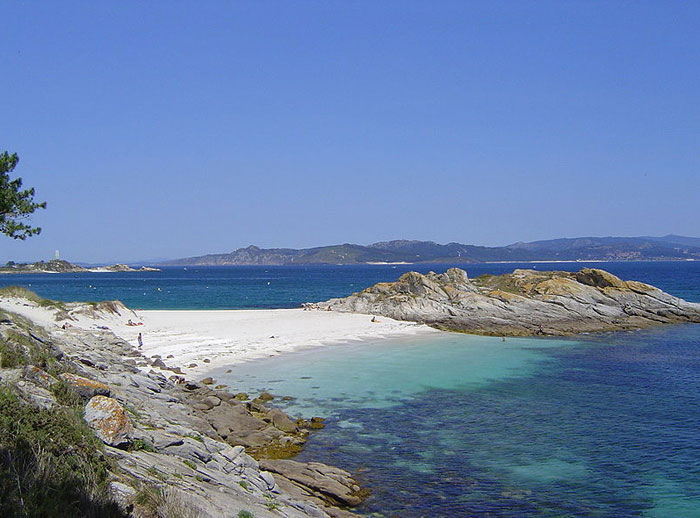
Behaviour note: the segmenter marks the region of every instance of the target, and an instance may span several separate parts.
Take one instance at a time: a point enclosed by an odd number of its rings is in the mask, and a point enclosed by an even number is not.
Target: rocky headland
[[[90,268],[86,268],[69,262],[64,260],[56,259],[49,261],[41,261],[34,263],[18,263],[10,262],[0,268],[0,274],[22,274],[55,273],[118,272],[161,271],[157,268],[143,266],[135,268],[125,264],[117,264]]]
[[[349,472],[325,464],[300,462],[289,459],[299,452],[311,430],[323,427],[322,419],[296,420],[268,405],[273,396],[264,393],[253,399],[242,393],[234,394],[211,379],[186,380],[178,367],[166,365],[167,358],[147,357],[101,324],[90,330],[71,325],[79,316],[131,318],[135,314],[118,302],[84,304],[47,301],[26,290],[11,288],[0,290],[0,475],[22,476],[20,491],[11,483],[0,499],[0,515],[15,516],[13,506],[33,504],[45,509],[48,501],[59,502],[65,497],[61,516],[212,517],[355,517],[347,508],[360,504],[365,494]],[[42,325],[7,309],[20,304],[52,315],[52,324]],[[21,428],[13,423],[34,420],[42,424]],[[42,432],[51,423],[52,434]]]
[[[635,281],[624,281],[604,270],[588,268],[575,272],[516,269],[513,273],[496,276],[486,275],[470,280],[465,271],[457,268],[450,268],[444,274],[410,272],[403,275],[394,283],[380,283],[352,295],[316,304],[319,308],[345,312],[356,312],[424,323],[439,329],[497,336],[564,335],[580,333],[636,329],[662,324],[700,322],[700,304],[687,302],[650,285]]]

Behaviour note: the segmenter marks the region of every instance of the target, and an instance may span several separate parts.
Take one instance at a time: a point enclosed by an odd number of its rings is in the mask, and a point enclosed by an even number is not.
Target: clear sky
[[[700,3],[683,1],[327,1],[115,1],[3,1],[0,55],[4,76],[1,82],[0,148],[21,155],[16,173],[49,207],[31,219],[44,231],[25,242],[0,239],[0,262],[51,258],[56,248],[68,260],[98,262],[177,257],[230,251],[246,245],[297,247],[406,238],[490,245],[559,237],[660,234],[700,235]]]

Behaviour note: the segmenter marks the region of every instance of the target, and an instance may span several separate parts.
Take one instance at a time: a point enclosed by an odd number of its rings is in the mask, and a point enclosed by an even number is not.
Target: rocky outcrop
[[[298,463],[300,473],[305,465],[316,475],[290,482],[283,476],[261,467],[259,460],[289,458],[300,451],[312,426],[307,423],[296,423],[280,410],[266,407],[268,396],[252,401],[240,401],[234,394],[184,379],[163,368],[152,368],[142,353],[106,329],[86,330],[54,324],[42,327],[6,310],[12,305],[0,303],[0,383],[10,385],[24,403],[35,408],[70,408],[81,411],[84,419],[104,444],[104,454],[113,460],[115,470],[109,473],[114,496],[124,507],[135,506],[134,516],[152,515],[136,512],[145,490],[151,488],[159,495],[200,517],[238,516],[240,511],[247,511],[257,518],[285,517],[290,518],[355,516],[332,506],[358,501],[340,497],[358,486],[343,482],[349,491],[337,488],[339,498],[325,499],[313,496],[332,481],[323,482],[323,472],[330,478],[336,467],[313,468],[312,464]],[[124,307],[90,306],[90,310],[110,315]]]
[[[92,268],[86,268],[69,262],[64,260],[56,259],[49,261],[41,261],[34,263],[9,263],[4,266],[0,266],[0,274],[24,274],[51,273],[74,273],[97,272],[135,272],[139,271],[144,272],[161,271],[158,268],[143,266],[135,268],[125,264],[117,264]]]
[[[50,261],[41,261],[34,263],[10,263],[0,268],[0,274],[5,273],[10,274],[15,273],[19,274],[24,273],[29,273],[33,274],[40,273],[81,273],[89,271],[82,267],[60,259],[55,259]]]
[[[85,408],[84,413],[84,419],[95,432],[98,438],[108,445],[118,447],[128,445],[131,441],[131,437],[133,433],[133,427],[130,420],[121,404],[115,399],[100,395],[96,395],[90,399]]]
[[[304,463],[291,460],[263,460],[259,463],[262,468],[279,476],[278,480],[287,482],[287,487],[291,484],[299,490],[314,498],[331,505],[358,506],[367,496],[349,473],[343,470],[317,462]]]
[[[92,268],[88,271],[95,272],[125,272],[148,271],[150,272],[155,271],[160,271],[160,269],[151,267],[142,266],[138,268],[132,268],[131,266],[124,264],[113,264],[115,265],[101,266],[103,267]]]
[[[108,386],[102,383],[83,377],[70,373],[62,373],[60,376],[63,380],[72,386],[80,396],[86,399],[92,398],[95,396],[110,396],[110,390]]]
[[[431,272],[426,275],[414,272],[406,273],[393,283],[380,283],[347,297],[319,303],[319,307],[340,311],[363,313],[425,323],[441,329],[498,336],[565,335],[578,333],[633,329],[668,323],[700,322],[700,304],[690,303],[664,292],[650,285],[634,281],[624,281],[606,271],[588,268],[575,272],[552,271],[544,272],[533,270],[517,269],[513,273],[497,276],[487,275],[470,280],[464,270],[452,268],[441,274]]]

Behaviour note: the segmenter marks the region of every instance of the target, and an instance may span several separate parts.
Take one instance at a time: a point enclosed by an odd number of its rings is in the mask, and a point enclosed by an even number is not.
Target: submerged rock
[[[268,392],[264,391],[258,396],[258,398],[257,399],[263,402],[265,402],[270,401],[274,399],[274,396]]]

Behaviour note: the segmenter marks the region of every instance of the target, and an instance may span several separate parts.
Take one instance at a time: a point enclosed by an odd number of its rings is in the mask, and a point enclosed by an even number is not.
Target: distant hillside
[[[665,260],[675,260],[700,259],[700,238],[670,235],[661,237],[597,237],[565,238],[525,243],[517,243],[501,247],[489,247],[456,243],[440,244],[429,241],[399,240],[375,243],[367,246],[351,244],[336,245],[304,249],[290,249],[286,248],[264,249],[254,246],[239,249],[227,254],[212,254],[169,261],[160,264],[167,266],[279,265],[396,263],[450,263],[455,264],[481,262],[518,261]]]

